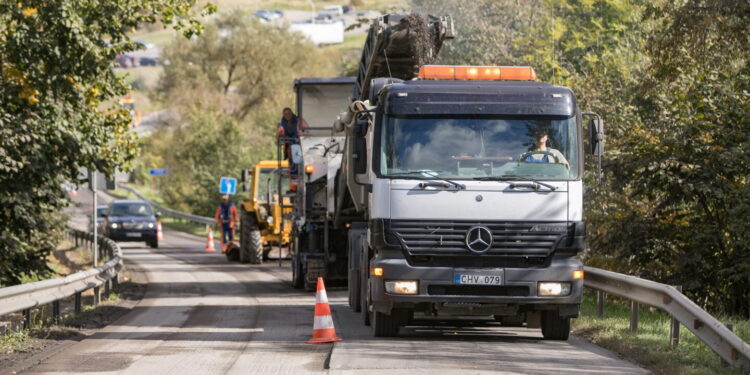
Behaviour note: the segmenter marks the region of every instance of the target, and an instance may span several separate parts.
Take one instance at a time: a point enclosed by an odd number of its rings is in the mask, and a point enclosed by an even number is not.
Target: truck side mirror
[[[367,152],[366,137],[369,121],[366,114],[358,114],[355,123],[352,128],[353,138],[353,148],[354,170],[355,174],[367,173]]]
[[[242,191],[247,193],[248,189],[248,183],[253,172],[248,169],[243,169],[241,175]]]
[[[590,151],[592,155],[601,157],[604,153],[604,124],[602,119],[598,115],[594,115],[589,121],[590,135]]]
[[[604,125],[603,121],[599,115],[595,113],[583,113],[583,116],[590,118],[589,123],[589,133],[590,153],[597,157],[596,178],[596,185],[586,188],[586,191],[593,189],[601,184],[602,176],[602,157],[604,154]]]

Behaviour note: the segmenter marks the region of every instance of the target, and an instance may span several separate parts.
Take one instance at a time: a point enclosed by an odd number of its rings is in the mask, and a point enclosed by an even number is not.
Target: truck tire
[[[561,317],[557,311],[542,311],[541,324],[541,328],[544,339],[549,340],[567,340],[570,333],[570,317]]]
[[[248,263],[258,264],[262,262],[262,248],[261,235],[254,214],[243,210],[241,218],[240,239],[241,240],[239,257],[241,263]]]
[[[360,272],[360,313],[362,321],[365,326],[369,326],[370,324],[369,292],[369,263],[366,268],[361,265]]]
[[[375,337],[394,337],[398,336],[400,327],[406,323],[408,314],[408,310],[398,309],[392,309],[390,316],[382,312],[374,311],[372,312],[370,321],[371,325],[371,329]]]
[[[304,271],[302,261],[300,255],[295,255],[292,259],[292,284],[293,288],[298,289],[303,288],[305,279]]]
[[[359,275],[357,271],[349,269],[349,275],[347,289],[348,287],[348,300],[350,308],[355,312],[360,312],[361,308],[361,296],[360,298],[361,291]]]

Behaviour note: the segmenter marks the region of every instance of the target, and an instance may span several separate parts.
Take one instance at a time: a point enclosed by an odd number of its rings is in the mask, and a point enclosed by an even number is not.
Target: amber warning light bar
[[[533,67],[511,66],[463,66],[441,65],[425,65],[420,67],[418,75],[420,79],[442,79],[447,80],[451,79],[460,80],[526,80],[531,81],[536,79],[536,75]]]

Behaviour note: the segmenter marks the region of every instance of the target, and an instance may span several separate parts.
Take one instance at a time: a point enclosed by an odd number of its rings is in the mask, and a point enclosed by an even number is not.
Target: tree
[[[323,66],[330,65],[329,59],[320,53],[315,46],[300,35],[275,26],[263,24],[257,18],[241,11],[234,11],[223,15],[207,26],[202,36],[191,40],[178,40],[165,49],[164,58],[169,61],[160,80],[158,91],[164,101],[185,108],[195,107],[219,109],[240,121],[246,120],[250,114],[264,104],[272,103],[279,107],[279,92],[284,91],[291,93],[290,87],[293,79],[320,71]],[[288,93],[281,98],[289,98]]]
[[[242,129],[234,118],[217,111],[194,110],[189,116],[188,124],[176,129],[163,129],[153,136],[160,141],[150,143],[148,155],[157,155],[162,158],[162,165],[170,171],[169,175],[159,178],[157,186],[166,206],[200,215],[212,217],[220,196],[218,190],[219,179],[223,176],[237,176],[242,168],[247,168],[250,164],[250,159],[254,156],[242,133]]]
[[[127,91],[124,83],[112,70],[115,55],[138,49],[127,33],[141,24],[160,21],[181,30],[189,37],[201,31],[190,1],[165,0],[109,1],[81,0],[59,1],[20,1],[0,0],[0,208],[0,281],[4,284],[18,283],[21,273],[42,272],[46,270],[44,259],[55,243],[64,223],[49,219],[70,202],[60,187],[64,181],[79,181],[79,169],[88,168],[111,173],[117,168],[127,168],[135,153],[133,138],[128,132],[129,116],[115,105],[116,99]]]

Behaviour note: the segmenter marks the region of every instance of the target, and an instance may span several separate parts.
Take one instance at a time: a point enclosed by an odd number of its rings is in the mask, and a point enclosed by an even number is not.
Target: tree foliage
[[[181,30],[190,37],[202,29],[194,17],[191,1],[161,0],[115,1],[79,0],[61,1],[18,1],[0,0],[0,208],[0,283],[16,283],[23,272],[45,272],[44,257],[55,244],[63,222],[50,218],[70,202],[60,187],[64,181],[77,181],[80,169],[84,167],[111,173],[116,168],[126,168],[135,153],[134,140],[127,130],[130,122],[128,114],[114,105],[114,99],[126,92],[125,83],[112,71],[114,56],[137,48],[128,35],[129,31],[144,23],[163,22]]]
[[[278,92],[289,89],[294,78],[318,71],[327,63],[327,59],[310,43],[299,34],[291,33],[283,28],[261,23],[258,18],[241,11],[235,11],[222,15],[207,26],[202,36],[191,40],[177,40],[165,49],[164,58],[169,61],[160,80],[158,92],[166,102],[187,108],[193,106],[218,109],[240,121],[246,120],[250,114],[266,104],[280,105]]]
[[[234,118],[217,111],[194,110],[189,116],[187,125],[172,129],[163,129],[152,136],[154,140],[147,145],[147,155],[158,158],[160,164],[169,170],[169,174],[159,178],[157,186],[166,205],[179,210],[212,217],[219,199],[218,182],[222,176],[236,176],[243,166],[248,166],[253,155],[251,148],[242,133],[242,128]]]
[[[683,285],[687,294],[712,310],[750,315],[750,240],[750,211],[748,177],[750,166],[748,110],[749,97],[750,3],[738,0],[686,0],[681,2],[626,0],[453,1],[411,0],[415,8],[435,14],[453,14],[459,37],[445,46],[440,57],[447,63],[507,65],[518,64],[535,66],[541,80],[571,87],[578,97],[580,108],[602,114],[607,124],[606,183],[586,196],[589,248],[585,256],[589,264],[669,283]]]
[[[283,107],[293,107],[293,83],[295,78],[334,75],[334,60],[301,36],[275,26],[260,23],[256,18],[240,10],[220,15],[206,26],[204,33],[199,37],[188,40],[176,40],[164,50],[164,58],[170,63],[164,68],[156,93],[165,103],[183,115],[146,141],[140,171],[156,167],[170,169],[170,175],[153,182],[169,206],[189,212],[212,215],[218,200],[218,181],[221,176],[238,177],[243,168],[251,168],[254,163],[264,159],[276,158],[275,132]],[[141,172],[141,180],[147,180],[148,176]]]

